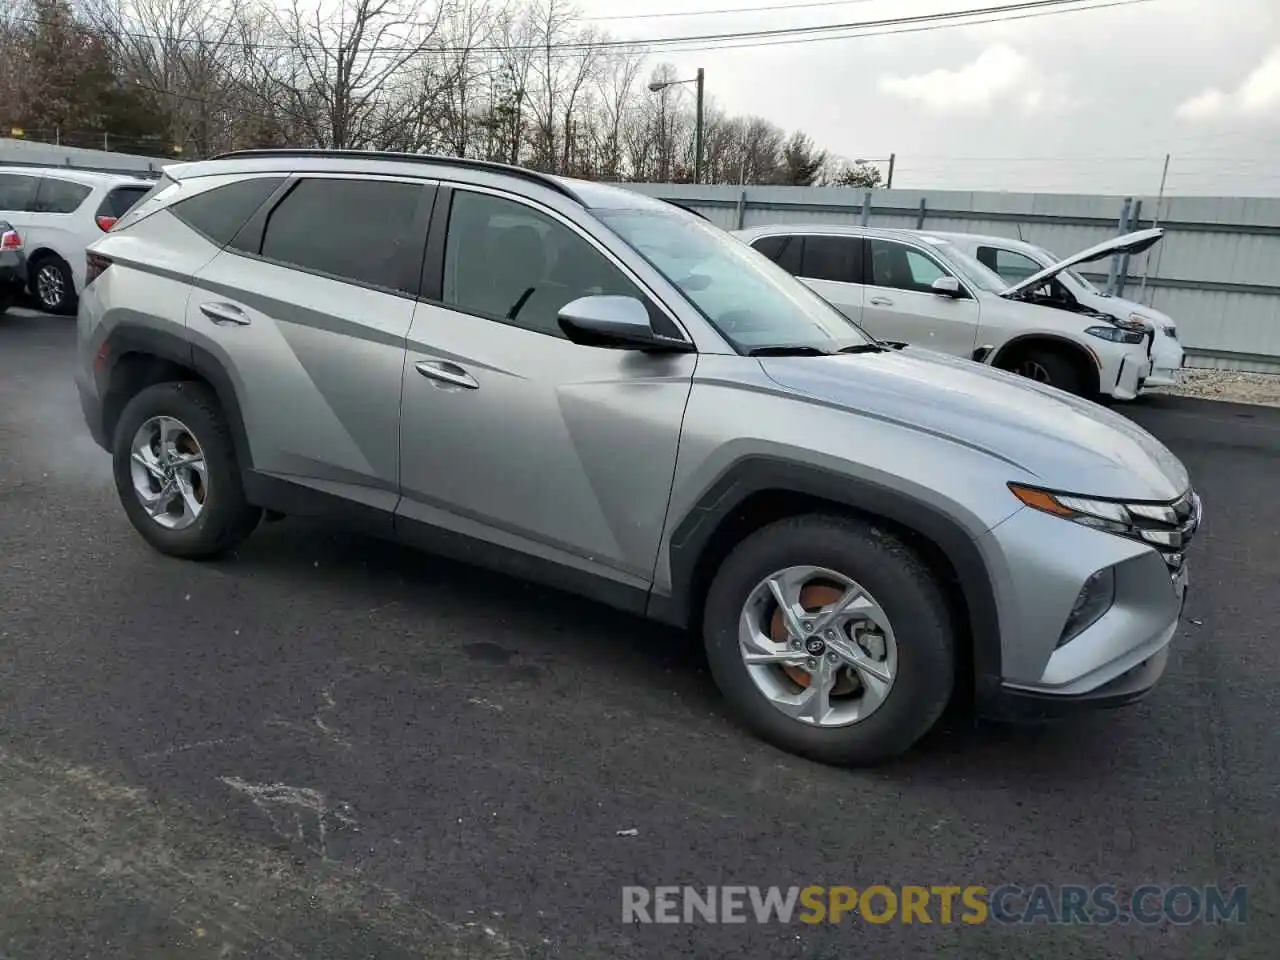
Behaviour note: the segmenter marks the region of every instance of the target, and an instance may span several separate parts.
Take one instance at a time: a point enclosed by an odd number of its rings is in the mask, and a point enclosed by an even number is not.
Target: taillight
[[[95,218],[98,227],[104,232],[109,232],[118,221],[119,218],[110,216],[100,215]]]
[[[86,286],[95,281],[103,272],[109,268],[112,262],[109,258],[94,252],[87,252],[86,257],[86,275],[85,282]]]
[[[23,245],[22,239],[19,233],[15,230],[10,229],[0,234],[0,250],[4,250],[9,251],[22,249]]]

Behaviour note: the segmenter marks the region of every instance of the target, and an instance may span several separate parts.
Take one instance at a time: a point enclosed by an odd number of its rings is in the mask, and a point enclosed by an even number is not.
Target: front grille
[[[1188,491],[1185,495],[1169,504],[1128,504],[1127,509],[1131,517],[1134,530],[1139,538],[1155,547],[1162,555],[1172,574],[1176,574],[1183,566],[1186,550],[1198,530],[1202,517],[1202,506],[1199,496],[1193,491]]]

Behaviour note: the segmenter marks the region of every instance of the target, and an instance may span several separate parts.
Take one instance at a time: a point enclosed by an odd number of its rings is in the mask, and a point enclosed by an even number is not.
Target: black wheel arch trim
[[[108,388],[115,369],[122,357],[128,354],[139,354],[154,357],[192,370],[211,386],[228,421],[239,467],[243,473],[254,469],[251,452],[233,380],[223,364],[212,352],[193,344],[176,334],[138,325],[124,324],[113,329],[104,342],[107,351],[105,364],[96,372],[98,395],[102,400],[99,416],[103,418],[101,433],[109,450],[114,426],[105,423]]]
[[[982,701],[998,693],[1001,679],[1001,634],[995,594],[988,568],[973,537],[956,521],[937,508],[898,489],[850,477],[822,468],[765,456],[748,456],[735,461],[720,474],[683,518],[674,526],[669,545],[672,592],[669,597],[651,596],[649,615],[682,627],[692,626],[699,562],[714,533],[749,497],[768,491],[807,496],[831,502],[868,515],[879,516],[930,541],[944,555],[953,568],[967,608],[969,632],[972,640],[974,693]]]

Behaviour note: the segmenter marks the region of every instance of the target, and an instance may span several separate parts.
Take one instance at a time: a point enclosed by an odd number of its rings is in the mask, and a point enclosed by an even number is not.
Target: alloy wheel
[[[174,417],[159,416],[148,419],[140,426],[132,441],[130,470],[135,493],[149,516],[159,525],[171,530],[185,529],[197,521],[207,501],[208,491],[208,476],[203,450],[188,427]]]
[[[751,590],[739,616],[739,649],[753,683],[777,710],[800,722],[821,727],[846,726],[866,719],[882,705],[893,687],[898,668],[898,649],[893,629],[881,605],[865,587],[836,571],[814,566],[793,566],[772,573]]]
[[[57,308],[64,300],[65,288],[62,272],[55,264],[46,264],[37,272],[36,285],[37,296],[43,306],[47,309]]]

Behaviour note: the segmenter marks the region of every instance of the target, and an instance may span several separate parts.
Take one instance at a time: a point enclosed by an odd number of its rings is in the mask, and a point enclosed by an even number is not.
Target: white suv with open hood
[[[1106,241],[1011,285],[950,240],[928,232],[822,224],[785,224],[740,230],[734,235],[792,273],[878,339],[901,341],[1013,371],[1081,396],[1130,400],[1138,396],[1151,372],[1150,325],[1077,305],[1069,311],[1044,295],[1059,271],[1119,253],[1139,253],[1158,241],[1164,232],[1154,228]]]
[[[1151,307],[1103,292],[1075,270],[1069,268],[1061,271],[1048,285],[1037,302],[1073,311],[1079,305],[1117,319],[1148,323],[1152,330],[1151,350],[1153,369],[1146,381],[1146,387],[1175,385],[1180,382],[1185,356],[1173,318]],[[948,240],[998,274],[1008,283],[1017,283],[1059,262],[1061,258],[1039,246],[1011,238],[962,233],[939,233],[935,236]]]

